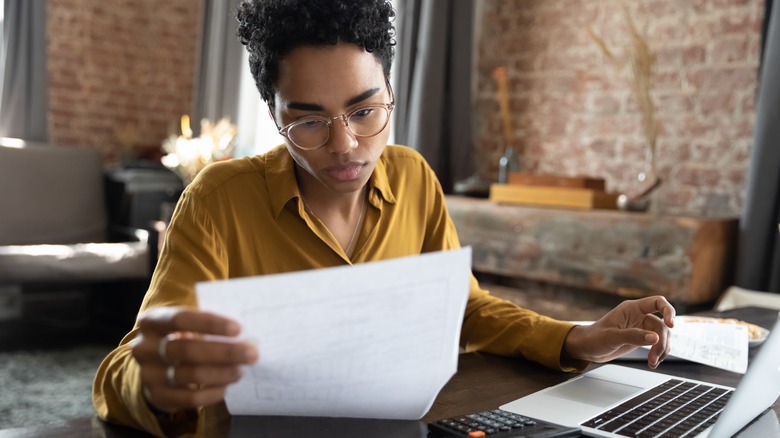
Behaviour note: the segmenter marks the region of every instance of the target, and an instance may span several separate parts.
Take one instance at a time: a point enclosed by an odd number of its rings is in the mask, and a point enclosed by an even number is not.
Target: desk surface
[[[515,399],[566,380],[570,375],[553,371],[522,359],[501,357],[482,353],[460,355],[457,373],[443,389],[428,414],[420,421],[349,420],[340,419],[279,417],[230,417],[222,406],[208,409],[203,437],[233,437],[256,436],[261,433],[276,437],[297,437],[312,434],[321,437],[407,437],[426,437],[426,422],[494,408]],[[114,438],[150,436],[127,428],[107,424],[94,417],[86,417],[34,427],[0,431],[0,438],[65,437],[83,437],[88,436]],[[687,362],[666,362],[660,367],[659,372],[731,386],[738,384],[739,375],[710,367]],[[743,432],[745,436],[780,436],[780,401],[776,401],[774,406]],[[779,313],[766,309],[746,308],[713,315],[739,318],[770,329]],[[645,363],[625,361],[620,364],[646,369]],[[754,356],[760,347],[751,349],[750,358]]]

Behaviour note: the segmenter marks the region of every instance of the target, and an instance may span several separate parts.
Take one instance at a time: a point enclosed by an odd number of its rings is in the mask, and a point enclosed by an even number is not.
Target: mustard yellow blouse
[[[436,176],[418,152],[406,147],[389,145],[383,153],[369,182],[368,205],[352,259],[347,256],[328,229],[314,216],[307,213],[298,191],[293,160],[283,145],[263,155],[210,164],[187,188],[178,203],[168,229],[162,253],[140,311],[159,306],[197,306],[193,284],[202,281],[270,274],[381,260],[460,247],[457,234],[446,208],[444,195]],[[470,295],[462,327],[461,344],[466,351],[478,350],[509,356],[521,356],[553,368],[561,368],[560,356],[564,338],[573,325],[545,317],[488,294],[472,275]],[[138,365],[131,356],[128,342],[136,336],[137,328],[127,335],[116,349],[108,355],[98,369],[93,386],[93,402],[99,416],[105,420],[144,430],[162,437],[157,418],[149,409],[143,398]]]

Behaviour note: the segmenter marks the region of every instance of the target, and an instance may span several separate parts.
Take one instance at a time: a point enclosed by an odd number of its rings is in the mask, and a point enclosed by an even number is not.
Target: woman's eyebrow
[[[289,109],[293,109],[305,111],[322,111],[325,109],[321,105],[312,103],[298,102],[290,102],[285,106]]]
[[[377,87],[368,90],[354,97],[347,100],[344,106],[350,106],[360,102],[367,99],[372,96],[376,94],[381,90]]]
[[[302,102],[290,102],[285,106],[289,109],[292,109],[306,111],[325,111],[322,105],[314,103]],[[349,99],[345,102],[345,106],[350,106],[365,100],[379,92],[380,88],[376,87],[365,91]]]

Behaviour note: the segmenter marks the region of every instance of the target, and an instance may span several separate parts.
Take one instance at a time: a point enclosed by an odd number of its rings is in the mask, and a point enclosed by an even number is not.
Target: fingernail
[[[258,351],[253,347],[246,347],[244,353],[244,358],[245,362],[249,363],[253,363],[257,361],[258,357]]]
[[[228,333],[231,333],[236,334],[240,332],[240,325],[237,323],[233,321],[228,321],[227,324],[226,329]]]
[[[645,339],[646,342],[651,343],[655,342],[655,336],[652,334],[646,334],[644,339]]]

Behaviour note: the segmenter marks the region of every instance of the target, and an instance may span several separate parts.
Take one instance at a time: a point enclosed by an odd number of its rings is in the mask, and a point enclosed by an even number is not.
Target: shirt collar
[[[300,196],[295,173],[295,164],[285,145],[280,145],[265,154],[265,171],[269,197],[275,218],[277,218],[286,204],[292,199]],[[373,173],[369,180],[370,192],[378,191],[386,202],[395,204],[397,200],[390,186],[387,174],[387,164],[384,153],[377,162]]]
[[[387,202],[394,204],[397,202],[396,198],[390,186],[387,171],[386,155],[384,152],[379,160],[378,160],[373,173],[369,181],[369,184],[372,192],[378,191]]]
[[[283,143],[282,145],[276,147],[265,154],[265,170],[268,193],[275,218],[278,218],[282,210],[289,200],[300,196],[295,174],[295,168],[294,161]]]

